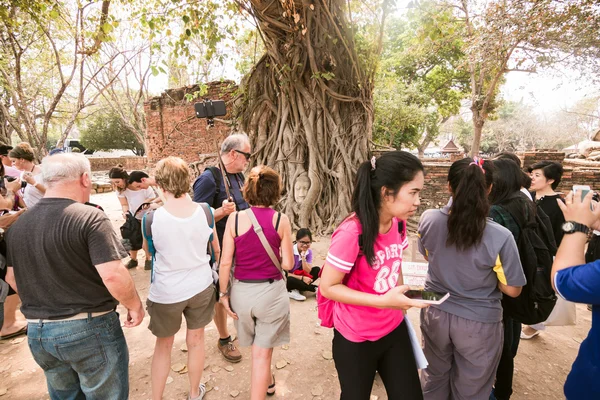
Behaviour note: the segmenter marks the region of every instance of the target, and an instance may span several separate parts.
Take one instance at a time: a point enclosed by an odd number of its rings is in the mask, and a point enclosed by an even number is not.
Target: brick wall
[[[215,120],[215,127],[207,131],[207,120],[195,118],[194,104],[203,99],[186,100],[186,94],[192,94],[198,90],[198,85],[164,91],[161,96],[152,98],[144,104],[147,127],[146,138],[148,163],[153,164],[166,156],[178,156],[191,163],[198,161],[201,155],[216,153],[215,141],[219,143],[230,133],[231,129],[229,125]],[[229,102],[238,88],[233,81],[223,81],[209,83],[208,93],[202,98],[214,100],[223,100],[227,102],[228,114],[221,118],[228,121],[231,117],[229,113],[231,106]],[[203,161],[212,163],[209,156]]]
[[[88,159],[90,162],[92,171],[107,171],[116,165],[121,164],[128,171],[138,170],[142,170],[146,169],[147,161],[146,157],[140,157],[132,156],[130,157],[89,157]]]
[[[521,159],[525,170],[530,166],[540,161],[555,161],[563,164],[565,157],[565,152],[549,151],[536,151],[534,152],[521,152],[517,154]]]
[[[220,143],[232,130],[228,124],[216,122],[214,127],[208,133],[206,120],[195,118],[194,104],[200,100],[187,101],[184,95],[193,93],[199,89],[195,86],[167,90],[161,95],[151,99],[144,104],[147,124],[147,159],[142,162],[151,166],[162,158],[173,155],[188,161],[195,177],[207,166],[216,164],[216,150],[215,141]],[[595,190],[600,191],[600,167],[594,168],[570,164],[568,160],[564,160],[565,153],[553,151],[519,152],[524,169],[538,161],[547,160],[562,162],[565,167],[563,181],[559,187],[559,191],[567,192],[573,184],[588,184]],[[463,155],[456,155],[451,159],[423,160],[427,172],[422,198],[420,212],[430,208],[436,208],[446,204],[449,196],[447,188],[447,175],[451,162]],[[233,81],[211,82],[205,99],[226,101],[229,112],[231,108],[230,102],[237,89]],[[132,160],[125,166],[127,170],[146,168]],[[107,170],[118,162],[110,160],[105,167],[98,167],[93,170]],[[227,121],[231,118],[229,114],[222,118]]]
[[[533,152],[531,153],[519,153],[519,157],[524,161],[524,165],[529,166],[539,161],[548,160],[559,162],[563,164],[564,170],[562,179],[557,191],[567,194],[575,184],[584,185],[588,185],[595,191],[600,192],[600,168],[596,167],[583,166],[570,164],[571,160],[564,160],[564,153],[554,152]],[[449,162],[432,162],[427,160],[423,160],[426,172],[424,188],[421,197],[421,206],[419,209],[419,214],[430,208],[435,208],[446,204],[449,197],[447,186],[447,176],[451,163]]]

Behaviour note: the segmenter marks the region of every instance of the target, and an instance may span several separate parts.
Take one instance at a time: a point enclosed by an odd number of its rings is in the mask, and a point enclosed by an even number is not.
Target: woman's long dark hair
[[[529,221],[535,221],[536,210],[535,203],[526,198],[526,195],[520,192],[521,185],[522,171],[519,166],[509,159],[498,159],[493,161],[495,170],[494,177],[494,183],[489,197],[491,204],[501,206],[510,213],[517,223],[523,224]]]
[[[500,204],[507,201],[515,196],[519,192],[522,185],[522,171],[515,162],[507,158],[493,160],[493,164],[495,169],[493,186],[489,196],[491,204]]]
[[[367,161],[361,164],[357,172],[352,200],[352,209],[360,221],[362,228],[362,251],[371,266],[375,261],[374,243],[379,233],[379,210],[382,202],[381,187],[387,188],[389,195],[396,195],[403,185],[413,180],[418,172],[425,171],[421,162],[415,155],[401,151],[392,151],[384,154],[373,162]]]
[[[458,250],[465,250],[481,242],[486,225],[490,207],[488,196],[488,191],[493,182],[494,174],[493,162],[480,160],[481,166],[476,163],[470,157],[455,162],[451,165],[448,175],[448,180],[452,193],[452,202],[448,222],[448,233],[447,246],[455,245]]]

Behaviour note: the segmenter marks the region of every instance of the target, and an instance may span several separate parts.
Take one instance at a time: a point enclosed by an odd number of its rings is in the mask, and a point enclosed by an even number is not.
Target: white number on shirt
[[[392,288],[396,286],[399,276],[400,267],[401,263],[398,259],[393,263],[390,274],[390,268],[386,266],[382,267],[377,274],[373,289],[378,293],[385,293]]]

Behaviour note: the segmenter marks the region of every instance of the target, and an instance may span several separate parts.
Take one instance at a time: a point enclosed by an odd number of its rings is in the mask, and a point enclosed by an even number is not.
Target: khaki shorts
[[[216,300],[216,288],[212,283],[209,287],[191,298],[177,303],[167,304],[155,303],[148,299],[146,302],[147,306],[147,311],[151,318],[148,328],[156,337],[168,337],[173,336],[180,330],[182,319],[182,313],[185,317],[187,326],[190,330],[203,328],[211,322],[214,314],[214,307]]]
[[[231,290],[230,304],[233,311],[237,314],[239,319],[233,321],[237,330],[239,345],[244,346],[256,345],[266,349],[290,343],[290,313],[289,298],[287,293],[285,280],[281,279],[272,283],[267,282],[261,283],[246,283],[235,280]]]

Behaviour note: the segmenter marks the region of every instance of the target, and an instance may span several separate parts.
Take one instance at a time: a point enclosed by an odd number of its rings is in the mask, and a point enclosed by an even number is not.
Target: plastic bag
[[[558,296],[556,304],[553,310],[544,324],[544,325],[549,326],[563,326],[576,325],[576,304],[563,299],[562,297]]]

